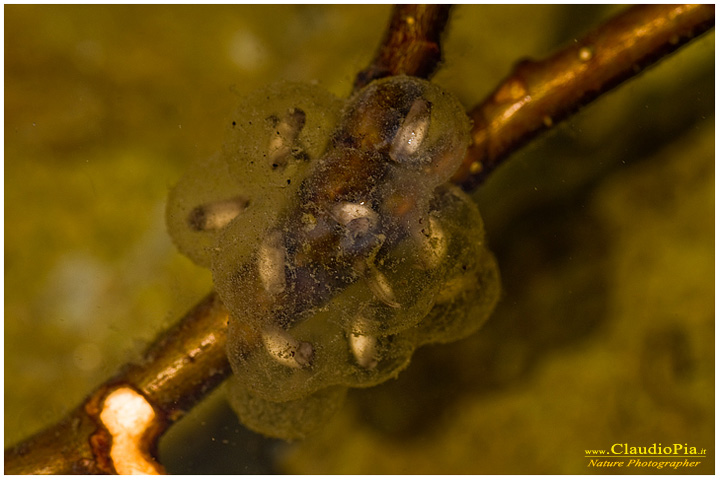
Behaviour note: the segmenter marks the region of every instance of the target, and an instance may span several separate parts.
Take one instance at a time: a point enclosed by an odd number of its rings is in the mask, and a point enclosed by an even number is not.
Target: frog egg
[[[348,341],[351,352],[355,360],[360,367],[368,369],[372,369],[376,367],[380,356],[378,346],[378,339],[375,335],[368,334],[367,329],[368,320],[360,314],[353,324],[348,336]]]
[[[231,198],[220,200],[197,206],[191,212],[187,220],[191,228],[197,231],[208,231],[221,230],[239,215],[249,204],[249,199],[241,195],[239,195]]]
[[[336,317],[340,313],[331,307],[314,309],[304,312],[304,319],[287,328],[280,327],[276,322],[282,320],[275,307],[263,307],[262,302],[256,302],[248,295],[245,308],[239,316],[234,315],[230,320],[228,339],[228,359],[241,381],[255,396],[269,400],[278,401],[297,400],[327,386],[341,384],[348,368],[347,342],[344,329]],[[254,339],[247,341],[246,326],[261,332]],[[255,287],[259,290],[263,289],[256,278]]]
[[[449,343],[465,338],[479,330],[487,320],[494,309],[500,296],[500,280],[499,269],[493,255],[486,249],[481,257],[476,270],[451,279],[446,285],[446,289],[442,291],[435,306],[427,316],[417,327],[415,332],[417,345],[432,343]]]
[[[353,222],[362,221],[361,223],[357,224],[356,228],[363,227],[364,231],[374,228],[378,221],[378,217],[377,213],[364,203],[341,202],[333,207],[332,215],[341,225],[348,226],[353,224]]]
[[[170,193],[166,213],[167,224],[170,235],[179,250],[201,266],[209,267],[214,263],[223,263],[222,259],[212,259],[229,239],[236,246],[254,240],[242,241],[249,224],[251,231],[263,231],[274,223],[277,215],[292,198],[313,161],[324,152],[327,142],[340,114],[342,102],[319,86],[282,82],[255,92],[241,101],[228,126],[222,151],[212,157],[194,162]],[[233,233],[222,234],[237,220],[250,217],[235,228]],[[257,243],[245,249],[245,257],[255,248]]]
[[[431,269],[439,267],[448,257],[448,245],[449,239],[442,226],[439,217],[439,212],[432,212],[428,217],[426,226],[420,229],[420,234],[416,236],[416,241],[420,244],[422,252],[420,256],[422,268]]]
[[[273,127],[268,147],[268,161],[273,169],[285,168],[292,157],[298,157],[304,154],[303,147],[299,141],[299,135],[305,125],[306,115],[304,111],[296,107],[288,110],[284,116],[280,118],[273,116],[269,116]]]
[[[396,309],[400,308],[401,304],[397,302],[394,290],[385,276],[381,271],[375,268],[371,268],[368,273],[367,282],[369,288],[376,298],[387,306]]]
[[[392,141],[389,153],[390,158],[399,163],[406,161],[419,153],[425,142],[430,124],[431,116],[431,103],[423,98],[418,98],[413,103],[407,115],[395,135]]]
[[[495,259],[485,243],[483,224],[476,206],[469,197],[456,187],[447,185],[438,189],[431,205],[439,215],[435,217],[447,236],[447,272],[442,285],[436,296],[433,309],[417,326],[414,331],[417,345],[428,343],[449,342],[464,338],[479,329],[493,310],[500,296],[500,283],[499,270]]]
[[[346,335],[349,358],[345,365],[346,373],[341,380],[341,384],[353,387],[367,387],[375,385],[395,376],[408,365],[414,349],[411,336],[401,334],[380,336],[369,333],[377,330],[378,319],[368,318],[369,311],[361,312],[357,314]]]
[[[289,333],[278,327],[268,327],[262,331],[261,336],[265,349],[273,358],[277,362],[282,365],[297,369],[307,368],[311,366],[313,357],[313,348],[311,344],[307,342],[302,342],[292,337]]]
[[[192,164],[176,186],[170,191],[166,212],[166,220],[170,236],[178,249],[196,263],[208,267],[211,262],[212,250],[220,231],[249,206],[250,198],[242,194],[242,185],[230,176],[227,163],[217,154]]]
[[[470,121],[463,107],[455,97],[438,86],[422,79],[401,75],[375,81],[356,94],[350,101],[343,114],[343,121],[345,125],[336,136],[344,139],[351,138],[350,143],[361,148],[387,149],[390,158],[400,170],[422,172],[423,187],[430,190],[449,179],[459,167],[470,144]]]
[[[265,290],[272,295],[277,295],[281,293],[285,290],[286,277],[285,273],[286,257],[286,252],[282,242],[282,236],[280,231],[274,230],[267,233],[258,250],[257,268],[260,279]]]
[[[272,195],[274,190],[298,187],[301,179],[290,178],[296,170],[306,171],[310,164],[325,152],[331,134],[339,118],[342,101],[320,87],[302,83],[280,82],[253,93],[242,102],[233,115],[234,123],[228,127],[222,151],[229,164],[230,174],[237,178],[252,177],[253,182],[262,184],[264,193]]]
[[[277,402],[285,402],[303,398],[322,388],[331,385],[326,380],[322,363],[324,363],[323,352],[324,345],[318,345],[318,350],[314,349],[312,343],[298,338],[295,333],[288,333],[278,327],[265,330],[261,335],[261,341],[238,355],[235,343],[236,339],[232,339],[227,352],[238,382],[243,385],[256,397]],[[300,351],[306,348],[305,352]]]

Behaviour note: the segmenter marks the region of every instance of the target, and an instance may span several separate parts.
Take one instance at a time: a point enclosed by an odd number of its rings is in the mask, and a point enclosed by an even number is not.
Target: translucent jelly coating
[[[282,438],[289,440],[302,439],[325,424],[341,407],[347,392],[347,388],[339,387],[331,387],[320,390],[299,400],[284,402],[275,402],[262,399],[252,394],[242,383],[238,381],[238,377],[232,377],[228,383],[227,390],[231,405],[241,422],[250,429],[271,437]]]
[[[315,307],[324,305],[339,291],[363,278],[390,306],[408,308],[418,303],[419,292],[398,289],[396,300],[383,287],[386,280],[378,269],[386,260],[391,249],[407,238],[422,240],[423,219],[427,214],[432,191],[456,170],[469,143],[469,124],[461,105],[452,97],[428,82],[410,77],[396,77],[371,84],[350,100],[324,154],[313,166],[311,172],[301,185],[295,202],[283,211],[277,224],[259,236],[274,239],[260,245],[250,263],[246,262],[246,231],[239,228],[244,222],[239,218],[223,231],[213,266],[214,279],[222,299],[238,320],[263,329],[270,322],[287,327],[306,318]],[[251,218],[251,231],[256,232],[261,219]],[[387,325],[388,329],[400,330],[407,325]],[[405,320],[416,324],[422,315]],[[424,308],[423,316],[431,306],[429,300]],[[407,148],[398,146],[398,142],[413,145]]]
[[[456,241],[448,250],[448,256],[456,255],[458,259],[464,259],[455,264],[455,270],[449,275],[435,298],[435,306],[418,326],[412,330],[413,342],[416,347],[429,343],[449,343],[466,337],[477,331],[490,316],[500,296],[501,284],[497,262],[485,243],[483,224],[476,204],[455,186],[446,185],[437,189],[432,204],[435,214],[442,214],[442,226],[445,233]]]
[[[237,221],[232,230],[237,234],[232,238],[237,261],[241,261],[256,249],[266,229],[276,221],[277,214],[291,201],[312,163],[324,153],[331,133],[338,121],[343,102],[322,88],[305,84],[282,82],[257,91],[242,101],[228,123],[223,150],[209,159],[194,162],[170,193],[166,215],[169,233],[179,250],[201,266],[210,267],[220,234]]]
[[[280,368],[265,355],[249,358],[245,374],[234,376],[230,387],[231,403],[241,419],[249,428],[269,436],[289,439],[302,438],[320,427],[340,405],[342,395],[332,396],[324,386],[333,384],[355,387],[372,386],[397,375],[408,363],[414,349],[425,343],[455,341],[476,331],[488,318],[499,298],[500,284],[496,262],[484,244],[482,224],[475,204],[456,187],[439,187],[432,201],[431,215],[438,220],[437,229],[442,231],[447,240],[443,262],[451,265],[435,299],[435,305],[419,324],[393,335],[372,334],[385,319],[382,315],[384,303],[367,295],[365,303],[359,303],[354,285],[337,295],[323,311],[290,330],[293,335],[323,344],[322,358],[317,359],[312,370]],[[359,363],[369,357],[358,356],[352,347],[360,332],[375,342],[372,346],[372,363]],[[316,336],[308,335],[313,329]]]
[[[292,338],[314,345],[315,353],[311,368],[288,368],[260,346],[239,342],[233,342],[229,355],[239,373],[238,377],[257,397],[278,401],[296,400],[329,385],[364,387],[375,385],[395,376],[406,367],[415,348],[424,343],[451,341],[466,336],[478,329],[490,314],[499,295],[499,280],[495,261],[485,246],[482,222],[475,206],[469,198],[456,188],[447,186],[438,188],[429,213],[437,232],[442,232],[444,246],[442,261],[429,271],[423,263],[433,251],[409,238],[399,244],[379,270],[385,272],[390,287],[396,292],[417,291],[416,303],[405,308],[393,308],[377,297],[363,280],[337,293],[324,307],[314,309],[305,320],[288,328],[287,332]],[[231,322],[231,341],[244,337],[232,334],[233,328],[241,328],[241,322]],[[405,325],[404,329],[390,328],[396,325]]]
[[[469,142],[469,122],[459,101],[429,82],[410,77],[395,77],[370,84],[344,104],[316,87],[291,84],[273,85],[251,96],[237,111],[221,154],[192,167],[171,194],[168,215],[169,230],[179,248],[199,264],[211,267],[217,292],[231,313],[228,337],[228,357],[235,373],[230,390],[235,411],[251,428],[271,436],[297,439],[322,422],[325,414],[337,407],[346,387],[365,387],[384,382],[406,367],[415,348],[424,343],[457,339],[477,329],[488,316],[499,295],[499,279],[495,262],[485,246],[482,222],[475,206],[460,190],[445,184],[461,162]]]

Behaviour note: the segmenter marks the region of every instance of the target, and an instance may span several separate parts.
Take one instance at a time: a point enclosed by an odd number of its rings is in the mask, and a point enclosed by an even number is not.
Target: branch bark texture
[[[472,144],[461,167],[451,180],[468,190],[473,190],[507,157],[540,133],[551,128],[577,110],[624,81],[639,74],[645,68],[714,26],[714,5],[645,5],[633,7],[615,17],[583,38],[548,58],[540,61],[522,60],[515,67],[513,71],[487,99],[472,109],[469,114],[473,121]]]
[[[173,327],[159,335],[158,340],[146,350],[139,362],[126,365],[113,377],[96,389],[82,404],[58,424],[5,451],[5,474],[47,474],[132,473],[123,469],[122,461],[128,457],[127,451],[113,452],[112,448],[124,436],[115,432],[106,415],[114,413],[108,400],[114,393],[128,390],[138,395],[155,414],[147,425],[129,427],[124,430],[134,430],[132,450],[138,454],[143,470],[135,473],[163,473],[163,468],[154,461],[157,441],[162,433],[225,379],[231,372],[225,352],[228,313],[214,292],[200,302]],[[138,417],[138,411],[120,412],[126,419]]]
[[[386,33],[371,64],[357,75],[354,85],[354,91],[359,90],[374,80],[390,76],[403,74],[425,78],[430,77],[437,67],[442,58],[440,42],[442,33],[448,20],[450,5],[399,5],[394,7]]]

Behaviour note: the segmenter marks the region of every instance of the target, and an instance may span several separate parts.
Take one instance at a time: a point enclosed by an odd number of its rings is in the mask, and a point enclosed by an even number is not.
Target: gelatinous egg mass
[[[477,330],[490,314],[498,298],[500,285],[496,262],[484,243],[484,229],[477,208],[466,195],[446,182],[460,165],[469,144],[469,122],[460,103],[451,95],[425,80],[402,76],[375,81],[344,102],[315,86],[284,83],[273,85],[248,97],[237,110],[221,153],[191,167],[171,193],[167,212],[169,231],[179,249],[197,263],[211,269],[218,294],[231,313],[227,353],[234,372],[229,391],[232,405],[245,425],[264,434],[284,438],[300,438],[322,424],[338,408],[347,388],[372,386],[393,377],[408,364],[413,351],[423,343],[455,341]]]

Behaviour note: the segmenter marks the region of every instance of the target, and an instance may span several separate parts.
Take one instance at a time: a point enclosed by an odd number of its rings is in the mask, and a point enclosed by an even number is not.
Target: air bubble
[[[585,62],[590,61],[593,57],[594,54],[592,49],[589,47],[582,47],[578,52],[578,57],[580,61]]]

